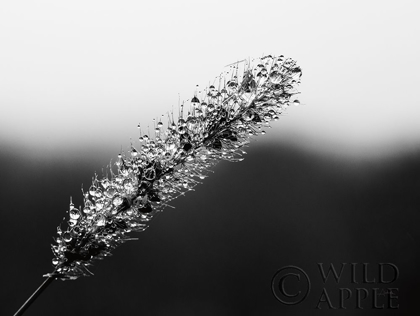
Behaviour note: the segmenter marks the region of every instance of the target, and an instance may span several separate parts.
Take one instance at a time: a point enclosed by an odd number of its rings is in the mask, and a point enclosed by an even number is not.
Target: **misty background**
[[[54,282],[27,311],[27,315],[130,315],[308,315],[341,314],[349,311],[314,308],[324,285],[319,278],[317,263],[370,263],[373,267],[381,262],[391,262],[398,266],[401,275],[393,286],[399,288],[399,310],[375,310],[367,306],[362,312],[349,303],[350,313],[411,315],[418,307],[419,260],[420,152],[419,41],[418,4],[414,1],[258,1],[168,1],[144,2],[82,1],[62,2],[42,1],[5,1],[0,4],[0,207],[0,237],[3,242],[1,259],[0,314],[12,315],[42,281],[42,275],[52,270],[50,244],[67,209],[70,195],[77,206],[82,203],[81,184],[88,187],[95,172],[101,174],[104,167],[138,137],[137,123],[145,127],[157,118],[193,95],[196,85],[204,88],[221,73],[226,65],[241,59],[269,54],[294,58],[303,69],[301,106],[290,108],[271,129],[251,143],[244,161],[240,163],[222,162],[212,169],[216,171],[192,192],[174,201],[175,209],[168,209],[154,218],[148,230],[134,236],[140,238],[116,249],[113,256],[97,263],[92,269],[96,276],[71,282]],[[298,306],[283,306],[271,292],[271,280],[278,269],[288,265],[300,266],[311,276],[312,290],[307,299]],[[340,287],[352,287],[345,278]],[[336,294],[335,285],[329,284],[328,289]]]

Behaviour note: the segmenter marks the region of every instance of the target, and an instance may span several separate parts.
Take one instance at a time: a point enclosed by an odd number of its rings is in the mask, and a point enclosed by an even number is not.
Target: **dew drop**
[[[115,187],[111,186],[106,189],[108,190],[105,190],[104,195],[109,198],[111,198],[117,193],[117,189],[116,191]]]
[[[73,208],[72,210],[71,208],[69,215],[70,213],[70,218],[76,220],[80,217],[80,212],[77,208]]]
[[[73,239],[72,238],[69,232],[65,232],[63,235],[63,237],[64,241],[69,242]]]
[[[144,178],[148,180],[152,180],[155,179],[156,175],[156,172],[154,168],[152,167],[153,168],[146,169],[144,173]]]
[[[112,202],[114,206],[118,206],[122,204],[123,202],[123,200],[121,196],[118,195],[114,197],[112,201]]]
[[[105,217],[101,214],[98,214],[95,219],[95,225],[99,227],[104,226],[105,226],[106,222],[106,221]]]
[[[184,127],[180,126],[178,129],[178,133],[181,134],[185,134],[185,132],[186,132]]]
[[[70,227],[74,227],[77,223],[77,220],[73,219],[70,219],[68,222],[68,223]]]
[[[282,80],[282,77],[278,71],[272,71],[269,76],[271,83],[275,84],[279,84]]]
[[[194,96],[191,101],[192,106],[195,107],[199,106],[200,104],[200,100],[195,96]]]
[[[296,106],[300,105],[300,101],[299,100],[295,100],[294,99],[293,104]]]
[[[138,155],[138,151],[134,148],[132,148],[131,152],[131,156],[134,157],[136,157]]]
[[[254,114],[251,112],[249,111],[243,114],[243,119],[246,121],[250,121],[254,118]]]
[[[58,265],[59,261],[59,260],[55,258],[53,259],[52,260],[52,264],[54,265]]]
[[[185,120],[181,118],[180,120],[179,118],[178,125],[184,127],[187,125]]]
[[[102,185],[105,190],[109,185],[110,184],[108,179],[104,179],[102,180],[101,181],[101,185]]]
[[[238,85],[236,82],[232,81],[228,81],[227,85],[226,86],[227,90],[232,93],[233,92],[237,89]]]
[[[104,204],[103,204],[102,200],[98,201],[97,200],[95,207],[97,211],[99,211],[103,208]]]
[[[96,187],[92,185],[89,190],[90,195],[94,197],[96,196]]]

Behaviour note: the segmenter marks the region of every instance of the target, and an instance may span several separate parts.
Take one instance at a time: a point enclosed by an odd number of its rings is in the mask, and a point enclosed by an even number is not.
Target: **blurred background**
[[[214,173],[192,192],[174,202],[175,209],[168,209],[154,219],[149,229],[115,251],[114,256],[95,264],[93,277],[70,282],[54,282],[28,310],[27,315],[262,315],[386,314],[411,315],[418,309],[419,282],[420,159],[420,99],[417,86],[420,81],[418,3],[414,1],[124,1],[80,1],[62,2],[41,0],[37,1],[3,1],[0,5],[0,207],[0,237],[3,242],[1,258],[0,315],[12,315],[42,281],[42,274],[52,271],[50,244],[67,209],[70,195],[77,206],[82,203],[81,184],[88,186],[94,173],[99,172],[138,136],[137,124],[147,125],[193,95],[196,86],[205,87],[221,73],[226,65],[245,58],[273,54],[294,58],[303,69],[301,106],[292,108],[263,136],[258,137],[250,146],[245,160],[240,163],[222,162],[214,168]],[[398,267],[400,274],[392,286],[399,289],[397,310],[372,308],[371,295],[364,302],[364,310],[356,310],[355,287],[346,273],[339,285],[322,283],[317,265],[333,263],[338,267],[343,263],[369,263],[373,276],[378,274],[378,263],[391,262]],[[286,265],[300,266],[311,276],[312,288],[308,298],[298,306],[287,306],[277,301],[271,290],[271,281],[277,270]],[[350,288],[354,292],[346,310],[339,309],[338,287]],[[329,291],[334,310],[325,303],[316,309],[324,286]],[[358,284],[370,290],[383,284]]]

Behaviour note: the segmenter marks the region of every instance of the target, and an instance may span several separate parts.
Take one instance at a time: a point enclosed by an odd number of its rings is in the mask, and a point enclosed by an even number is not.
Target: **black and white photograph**
[[[420,4],[415,1],[250,0],[102,1],[3,0],[0,4],[0,219],[1,260],[0,315],[82,316],[87,315],[241,315],[260,316],[355,315],[416,315],[420,309],[420,226],[420,20]]]

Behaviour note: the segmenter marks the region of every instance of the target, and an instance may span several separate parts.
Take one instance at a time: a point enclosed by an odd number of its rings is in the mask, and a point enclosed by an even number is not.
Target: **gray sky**
[[[417,86],[420,82],[419,5],[416,1],[187,1],[45,1],[8,1],[0,3],[0,146],[9,145],[43,155],[53,151],[69,153],[72,148],[110,146],[116,151],[129,145],[130,137],[137,138],[137,123],[152,124],[152,119],[168,112],[178,103],[178,93],[183,100],[191,97],[197,84],[204,87],[220,73],[225,65],[240,59],[268,54],[281,54],[296,59],[303,69],[301,106],[292,109],[264,136],[266,140],[286,141],[342,155],[384,155],[420,147],[420,98]]]

